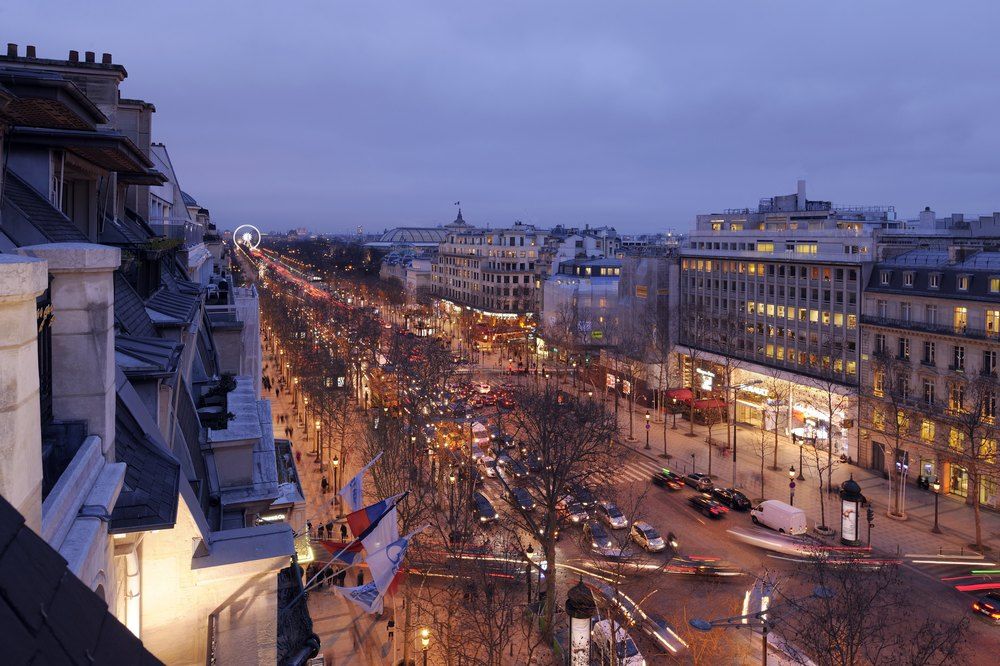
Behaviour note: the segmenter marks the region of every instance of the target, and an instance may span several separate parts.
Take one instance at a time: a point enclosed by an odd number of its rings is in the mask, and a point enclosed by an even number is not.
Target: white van
[[[754,524],[763,525],[784,534],[799,535],[807,532],[807,521],[805,513],[800,509],[778,500],[765,500],[751,510],[751,518]]]

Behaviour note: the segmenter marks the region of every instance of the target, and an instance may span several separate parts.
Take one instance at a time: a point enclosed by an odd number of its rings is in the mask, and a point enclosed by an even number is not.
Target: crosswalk
[[[653,474],[663,469],[663,466],[643,457],[631,457],[627,462],[617,469],[603,471],[598,474],[602,481],[610,485],[617,485],[623,482],[638,483],[645,483],[650,482]]]

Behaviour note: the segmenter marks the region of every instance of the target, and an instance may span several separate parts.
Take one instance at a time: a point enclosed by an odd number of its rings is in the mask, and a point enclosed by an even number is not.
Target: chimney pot
[[[108,64],[108,65],[112,64],[112,54],[106,52],[102,54],[102,64]]]
[[[7,57],[17,57],[18,46],[14,43],[7,43]]]
[[[78,62],[79,60],[79,52],[76,50],[70,50],[69,53],[69,61],[72,62]]]
[[[36,47],[33,45],[28,45],[26,48],[26,57],[31,58],[36,58]]]
[[[94,63],[95,61],[95,52],[91,51],[86,51],[85,54],[85,59],[87,63]]]

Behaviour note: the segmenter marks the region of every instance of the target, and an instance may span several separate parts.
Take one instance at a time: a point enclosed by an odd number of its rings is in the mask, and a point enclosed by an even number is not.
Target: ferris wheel
[[[240,243],[248,247],[252,250],[256,250],[261,242],[261,234],[258,228],[249,224],[243,224],[236,228],[233,234],[233,238],[235,242]]]

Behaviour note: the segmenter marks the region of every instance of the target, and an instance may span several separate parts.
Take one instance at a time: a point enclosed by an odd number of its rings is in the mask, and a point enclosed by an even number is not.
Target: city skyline
[[[6,42],[36,46],[40,58],[65,58],[68,49],[111,53],[129,72],[122,94],[155,103],[157,140],[165,141],[198,200],[210,202],[220,229],[246,222],[265,228],[307,227],[322,232],[377,231],[402,225],[443,225],[455,217],[452,202],[461,199],[470,223],[500,227],[519,219],[537,225],[612,225],[625,233],[690,229],[696,214],[755,205],[760,192],[784,192],[799,178],[808,179],[814,196],[843,204],[894,205],[900,218],[912,218],[926,205],[940,213],[986,214],[999,207],[993,194],[997,168],[990,158],[1000,140],[988,114],[1000,92],[979,84],[996,55],[985,16],[998,10],[985,3],[924,8],[918,16],[907,3],[802,8],[778,3],[682,3],[615,14],[599,4],[559,3],[486,7],[447,2],[416,8],[402,2],[359,7],[338,3],[257,9],[251,18],[241,15],[242,6],[224,2],[205,9],[183,1],[169,7],[86,10],[61,1],[0,9]],[[960,47],[947,37],[963,34]]]

